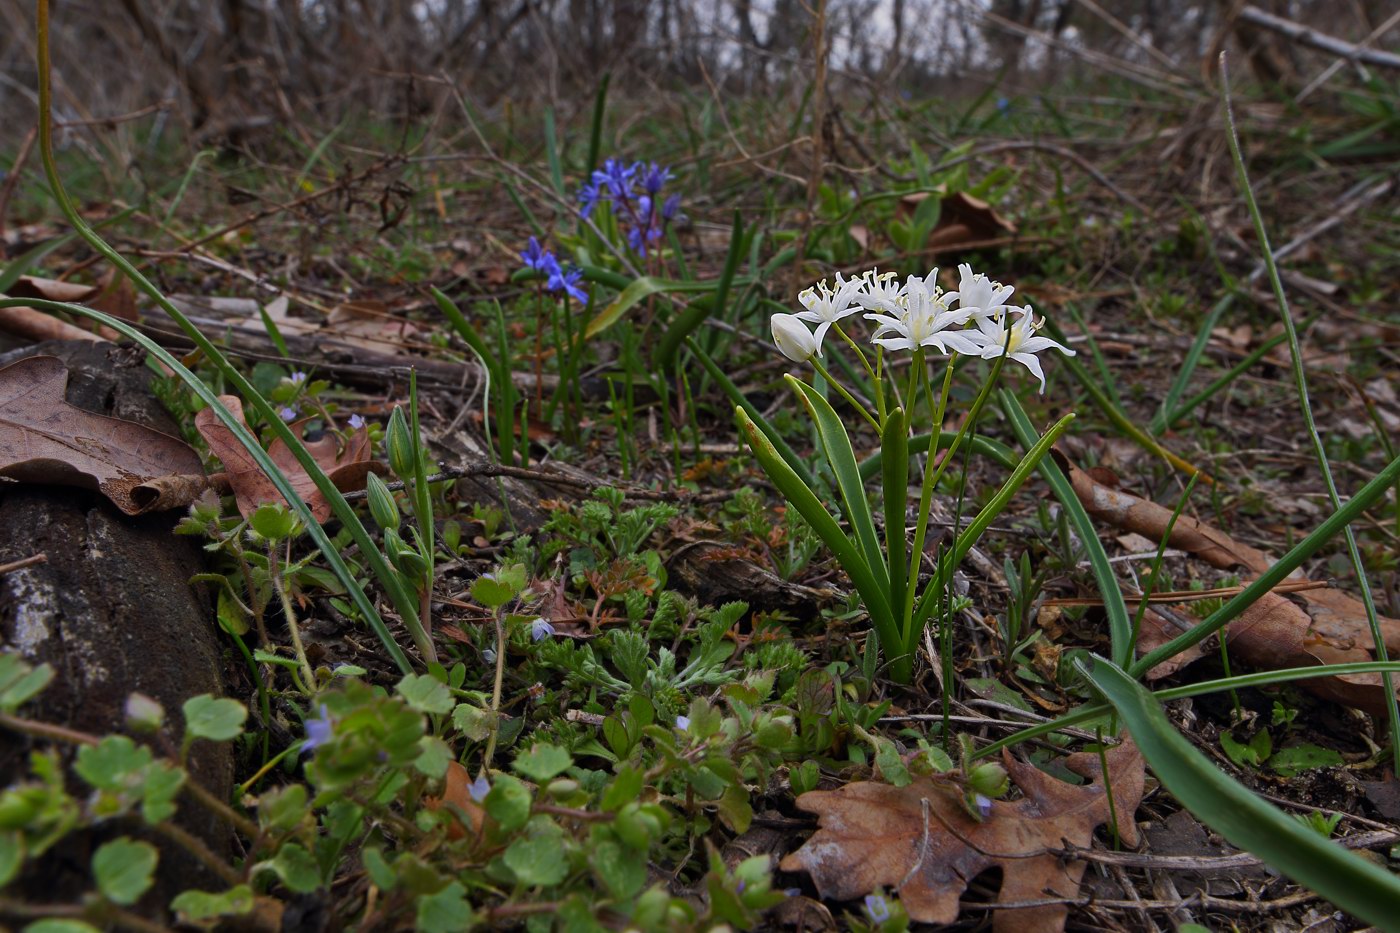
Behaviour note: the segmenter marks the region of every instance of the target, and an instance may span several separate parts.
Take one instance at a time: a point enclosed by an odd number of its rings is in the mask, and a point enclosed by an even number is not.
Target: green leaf
[[[879,770],[881,777],[888,783],[896,787],[903,787],[911,783],[912,779],[896,745],[890,740],[877,737],[876,744],[875,764]]]
[[[249,523],[255,532],[270,541],[280,541],[292,536],[297,526],[297,518],[286,506],[279,503],[267,503],[258,507],[249,518]]]
[[[1107,618],[1114,661],[1126,665],[1132,657],[1132,626],[1115,572],[1091,519],[1071,487],[1068,479],[1052,457],[1040,461],[1039,472],[1051,487],[1085,549],[1092,568]],[[1002,389],[999,394],[1003,408],[1020,443],[1028,449],[1038,440],[1029,418],[1012,392]]]
[[[543,783],[563,772],[572,765],[572,758],[567,750],[555,745],[546,743],[535,743],[528,751],[518,756],[513,763],[514,770],[537,783]]]
[[[1223,749],[1232,762],[1238,766],[1256,768],[1262,766],[1269,757],[1272,750],[1272,742],[1269,732],[1265,729],[1261,729],[1246,743],[1241,743],[1228,731],[1220,733],[1220,741]]]
[[[0,832],[0,889],[8,884],[18,873],[25,859],[26,849],[22,833],[17,830]]]
[[[453,709],[455,702],[450,690],[446,685],[429,674],[410,674],[404,676],[396,686],[396,690],[411,708],[420,712],[438,715],[446,714]]]
[[[1284,777],[1293,777],[1302,771],[1320,768],[1340,766],[1345,761],[1337,751],[1309,743],[1304,743],[1277,750],[1268,760],[1269,766]]]
[[[452,750],[443,740],[434,736],[424,736],[419,741],[421,752],[414,762],[414,767],[423,774],[434,779],[441,779],[446,773],[449,765],[453,758]]]
[[[273,859],[261,862],[256,868],[272,870],[287,888],[294,893],[301,894],[311,893],[322,886],[321,875],[315,859],[307,849],[297,843],[287,843],[280,848]]]
[[[890,605],[903,607],[906,597],[908,559],[906,530],[909,474],[908,427],[903,408],[897,408],[887,414],[882,430],[880,454],[883,468],[882,485],[886,550],[886,561],[889,580]],[[866,475],[862,468],[858,472],[863,481]]]
[[[88,783],[99,790],[119,790],[123,788],[127,774],[145,769],[153,760],[150,750],[142,746],[137,746],[128,736],[106,736],[96,746],[84,746],[79,748],[73,769]]]
[[[419,898],[416,911],[417,929],[421,933],[460,933],[472,926],[473,912],[465,896],[465,890],[461,883],[454,880],[436,893]]]
[[[709,282],[680,281],[664,279],[651,276],[644,276],[635,280],[624,289],[616,299],[594,317],[587,326],[584,337],[589,340],[614,324],[632,308],[652,295],[663,293],[703,292],[712,290],[716,285]]]
[[[471,584],[470,595],[475,601],[488,608],[495,609],[507,604],[523,590],[526,582],[524,568],[520,564],[507,567],[502,567],[495,572],[481,575]]]
[[[879,584],[888,592],[889,581],[884,558],[875,529],[868,501],[848,433],[834,409],[815,389],[789,374],[785,379],[802,397],[816,424],[823,450],[836,478],[847,516],[854,530],[867,564]],[[886,650],[892,653],[896,646],[887,645]]]
[[[108,900],[123,906],[129,906],[137,902],[153,883],[159,852],[149,843],[122,837],[103,844],[92,857],[92,872],[99,889]]]
[[[491,789],[484,799],[485,810],[504,832],[511,832],[525,825],[529,818],[532,804],[532,796],[530,790],[519,780],[509,775],[498,775]]]
[[[173,816],[176,810],[175,801],[187,777],[186,772],[161,762],[156,762],[146,771],[144,784],[142,788],[142,816],[148,824],[159,823]]]
[[[214,741],[229,741],[241,734],[248,715],[246,707],[238,701],[227,698],[217,698],[206,694],[191,698],[182,706],[186,723],[186,738],[202,738]]]
[[[833,553],[856,587],[864,602],[888,655],[904,654],[906,650],[899,640],[898,625],[891,612],[885,587],[812,490],[805,485],[743,410],[739,409],[736,414],[741,430],[763,469],[788,502],[796,509]]]
[[[197,922],[224,916],[248,915],[254,905],[254,896],[250,887],[244,883],[224,892],[207,892],[195,890],[188,890],[176,896],[169,907],[179,915],[182,922]]]
[[[619,899],[628,899],[640,892],[646,881],[646,859],[627,849],[614,840],[604,839],[593,846],[589,863],[609,892]]]
[[[507,848],[502,859],[521,884],[528,886],[550,886],[560,884],[568,874],[568,864],[563,831],[551,821],[537,818],[531,824],[527,834],[519,837]]]
[[[0,711],[12,712],[44,689],[55,675],[54,669],[46,662],[33,668],[14,653],[0,654]]]
[[[489,711],[467,703],[463,703],[456,706],[452,715],[453,724],[463,736],[472,741],[483,741],[489,736],[494,714]]]
[[[309,814],[307,804],[308,794],[304,784],[294,783],[265,793],[258,799],[257,810],[260,825],[267,830],[276,833],[289,832],[299,827]]]
[[[72,919],[56,919],[50,918],[36,921],[27,925],[23,929],[23,933],[101,933],[97,928],[85,922]]]
[[[631,765],[625,765],[616,774],[604,791],[599,803],[600,809],[606,812],[615,812],[629,803],[639,799],[645,784],[645,774],[642,769]]]
[[[1400,902],[1400,877],[1322,838],[1229,777],[1179,734],[1151,694],[1110,661],[1095,657],[1092,666],[1080,663],[1079,668],[1113,705],[1163,786],[1198,818],[1235,845],[1254,853],[1270,866],[1348,912],[1383,929],[1395,929],[1395,905]]]

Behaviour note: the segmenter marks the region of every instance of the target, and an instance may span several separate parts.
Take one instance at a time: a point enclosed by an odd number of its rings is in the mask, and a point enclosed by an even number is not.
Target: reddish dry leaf
[[[272,482],[225,425],[218,421],[212,410],[206,408],[196,415],[196,427],[209,445],[210,449],[224,464],[227,480],[235,495],[240,513],[246,517],[264,503],[285,501]],[[361,429],[351,436],[343,449],[339,448],[335,437],[328,433],[315,441],[304,441],[305,446],[339,491],[346,492],[364,489],[368,472],[382,470],[381,466],[370,459],[371,442],[367,430]],[[293,487],[318,521],[324,523],[332,515],[329,503],[283,442],[277,438],[268,448],[269,457],[287,476]],[[221,400],[240,420],[244,420],[241,401],[233,396],[219,396]],[[290,426],[301,437],[307,419]]]
[[[1277,593],[1266,594],[1226,628],[1230,653],[1256,667],[1270,669],[1373,660],[1373,642],[1362,601],[1340,590],[1321,588],[1297,592],[1307,611]],[[1168,525],[1173,510],[1106,485],[1060,458],[1074,490],[1090,515],[1159,541]],[[1191,553],[1222,569],[1239,567],[1258,576],[1275,562],[1267,553],[1240,543],[1212,526],[1182,514],[1173,528],[1168,545]],[[1316,678],[1300,682],[1301,686],[1318,696],[1384,716],[1386,707],[1379,674],[1343,678]],[[1392,655],[1400,651],[1400,621],[1382,616],[1379,621],[1387,649]],[[1170,629],[1161,633],[1169,638],[1181,633]],[[1296,571],[1291,579],[1307,579]]]
[[[1097,753],[1076,753],[1063,760],[1066,767],[1094,782],[1080,786],[1068,784],[1004,753],[1005,767],[1023,795],[1019,800],[992,802],[990,816],[978,823],[962,805],[962,791],[950,782],[922,778],[903,788],[875,782],[856,782],[832,791],[813,791],[798,797],[798,807],[819,815],[819,829],[802,847],[782,860],[784,871],[807,870],[824,900],[852,900],[880,888],[893,889],[914,922],[948,924],[958,919],[960,897],[974,877],[991,867],[1003,869],[998,904],[1075,897],[1086,863],[1059,856],[1066,844],[1087,848],[1096,828],[1112,819]],[[1136,845],[1137,831],[1133,816],[1144,792],[1144,766],[1136,746],[1127,741],[1106,753],[1118,829],[1125,843]],[[995,911],[993,929],[999,933],[1056,933],[1063,930],[1068,909],[1064,904]]]
[[[448,764],[442,798],[428,797],[423,801],[430,811],[446,807],[457,819],[448,826],[448,837],[454,839],[464,838],[468,830],[474,835],[479,835],[485,818],[485,810],[475,802],[470,795],[471,777],[466,768],[455,760]]]
[[[96,414],[73,406],[64,399],[69,372],[62,361],[52,356],[33,356],[0,369],[0,475],[27,482],[76,486],[100,491],[127,515],[188,505],[205,486],[201,461],[197,453],[182,441],[139,424]]]

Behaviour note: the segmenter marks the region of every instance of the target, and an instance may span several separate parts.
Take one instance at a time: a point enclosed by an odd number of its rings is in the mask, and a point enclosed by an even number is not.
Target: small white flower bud
[[[771,324],[774,343],[783,355],[795,362],[805,362],[818,352],[818,342],[804,324],[794,314],[773,314]]]

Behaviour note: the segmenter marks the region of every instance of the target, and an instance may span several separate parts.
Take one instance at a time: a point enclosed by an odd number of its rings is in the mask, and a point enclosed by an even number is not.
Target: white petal
[[[1046,385],[1045,375],[1037,358],[1029,353],[1018,352],[1011,354],[1010,359],[1020,363],[1023,365],[1040,380],[1040,394],[1044,393]]]

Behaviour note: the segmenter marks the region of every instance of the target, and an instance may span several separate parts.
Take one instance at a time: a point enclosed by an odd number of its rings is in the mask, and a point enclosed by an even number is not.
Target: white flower
[[[819,352],[819,342],[796,315],[780,313],[772,316],[771,324],[774,343],[783,355],[795,362],[805,362]]]
[[[1035,354],[1051,347],[1071,356],[1077,354],[1050,338],[1039,336],[1035,333],[1044,322],[1035,320],[1031,306],[1013,307],[1002,309],[992,316],[976,320],[978,331],[968,331],[978,335],[982,346],[980,355],[988,360],[1004,355],[1021,364],[1040,380],[1040,390],[1043,395],[1045,388],[1045,375]],[[1010,313],[1020,314],[1020,319],[1010,322]]]
[[[924,347],[934,347],[943,353],[957,352],[965,354],[981,355],[982,343],[966,332],[952,329],[967,323],[969,313],[961,309],[951,309],[936,283],[936,270],[926,278],[911,276],[906,282],[903,296],[896,300],[874,295],[863,295],[862,304],[886,313],[869,313],[863,316],[879,325],[872,336],[873,342],[888,350],[917,350]]]
[[[974,274],[969,264],[960,264],[958,268],[960,275],[960,282],[958,291],[948,294],[945,298],[950,301],[956,296],[959,301],[959,308],[970,312],[970,317],[980,318],[992,315],[1003,309],[1014,291],[1014,287],[1006,286],[992,280],[980,273]]]
[[[879,273],[878,269],[872,268],[861,275],[863,283],[862,294],[867,301],[896,303],[904,296],[905,285],[899,282],[897,273],[893,272]],[[859,295],[856,300],[861,300]]]
[[[830,326],[841,319],[857,312],[860,307],[854,303],[868,281],[865,276],[845,280],[838,271],[836,275],[836,287],[834,291],[823,281],[799,293],[798,300],[806,310],[796,313],[795,318],[818,324],[814,337],[816,352],[819,356],[821,344]]]

